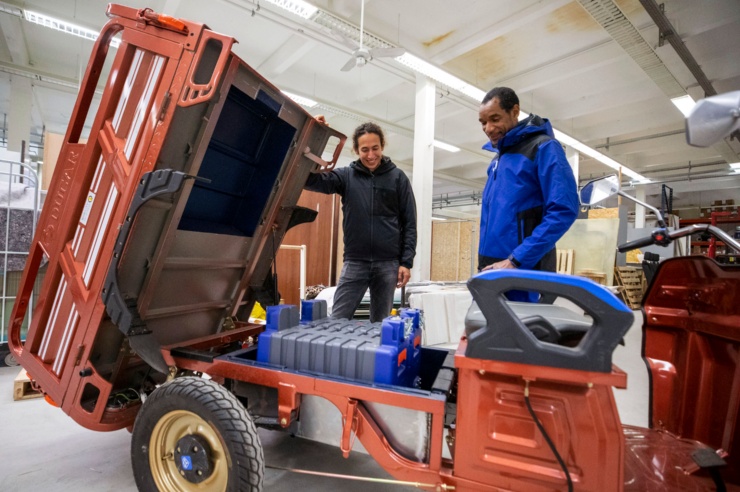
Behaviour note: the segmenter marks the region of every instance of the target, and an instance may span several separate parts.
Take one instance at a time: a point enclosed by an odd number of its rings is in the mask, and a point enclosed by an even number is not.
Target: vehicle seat
[[[592,325],[594,321],[588,316],[579,314],[565,307],[556,305],[513,302],[506,303],[538,340],[545,342],[568,346],[576,346],[581,339]],[[475,331],[486,326],[486,320],[476,302],[473,301],[466,315],[465,322],[465,332],[468,336]]]

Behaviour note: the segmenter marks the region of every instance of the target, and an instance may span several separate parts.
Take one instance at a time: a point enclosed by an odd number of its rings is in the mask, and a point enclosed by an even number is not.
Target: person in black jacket
[[[347,167],[335,169],[327,173],[311,174],[304,189],[327,194],[337,193],[342,197],[344,242],[344,263],[333,301],[332,317],[351,319],[369,286],[370,290],[370,321],[377,322],[390,315],[395,288],[404,286],[409,281],[416,245],[416,216],[415,201],[411,185],[406,175],[387,157],[383,155],[385,139],[382,129],[376,124],[368,122],[356,128],[352,136],[353,150],[360,157]]]

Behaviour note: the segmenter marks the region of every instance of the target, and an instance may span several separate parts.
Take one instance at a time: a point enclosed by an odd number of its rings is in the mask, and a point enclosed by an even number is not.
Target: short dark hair
[[[494,98],[498,98],[499,104],[504,111],[508,112],[512,110],[514,106],[519,104],[519,98],[513,89],[506,87],[495,87],[488,92],[484,97],[481,104],[485,104]]]
[[[357,127],[352,135],[353,149],[358,154],[358,140],[360,136],[367,134],[374,134],[378,135],[380,142],[381,148],[385,148],[385,140],[384,133],[381,127],[375,123],[371,122],[366,122]]]

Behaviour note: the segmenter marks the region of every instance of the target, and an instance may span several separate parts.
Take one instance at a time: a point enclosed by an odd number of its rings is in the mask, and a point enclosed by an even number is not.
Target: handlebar
[[[618,246],[618,250],[620,253],[624,253],[628,251],[642,247],[649,246],[655,243],[654,237],[652,235],[647,237],[634,240],[623,244]]]
[[[656,244],[666,246],[675,239],[702,232],[708,232],[732,248],[737,252],[740,252],[740,243],[720,228],[707,224],[695,224],[672,231],[665,229],[657,229],[648,237],[643,238],[628,242],[618,246],[618,251],[622,253],[641,247]]]

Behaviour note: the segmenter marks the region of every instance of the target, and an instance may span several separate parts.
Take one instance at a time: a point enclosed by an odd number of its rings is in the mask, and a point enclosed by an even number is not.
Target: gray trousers
[[[386,317],[390,316],[398,275],[399,262],[395,260],[387,261],[351,261],[344,261],[343,267],[334,297],[331,318],[337,318],[352,319],[356,310],[359,306],[365,293],[369,286],[370,292],[370,322],[376,322],[381,321]]]

